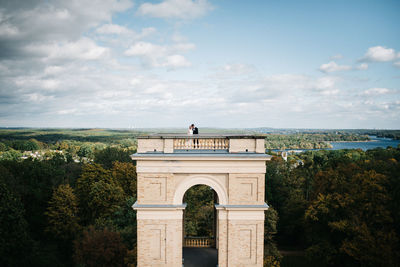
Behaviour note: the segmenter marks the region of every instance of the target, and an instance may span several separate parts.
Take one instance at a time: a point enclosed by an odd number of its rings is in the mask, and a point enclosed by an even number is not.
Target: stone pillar
[[[218,205],[216,205],[217,215],[217,235],[216,239],[218,252],[218,266],[220,267],[224,267],[228,266],[228,234],[227,229],[228,227],[227,212],[222,206]]]
[[[182,228],[183,210],[186,205],[140,205],[135,203],[133,207],[137,212],[137,247],[138,267],[145,266],[155,266],[159,267],[182,266]]]
[[[216,205],[216,209],[218,210],[218,234],[219,238],[218,242],[219,246],[218,253],[218,263],[220,267],[240,267],[244,266],[249,267],[263,267],[263,261],[264,229],[264,212],[268,207],[266,204],[264,205]]]

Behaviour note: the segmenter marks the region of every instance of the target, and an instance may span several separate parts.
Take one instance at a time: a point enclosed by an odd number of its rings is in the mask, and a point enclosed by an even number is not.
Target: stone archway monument
[[[265,154],[264,137],[249,135],[202,135],[157,134],[138,137],[138,149],[136,154],[132,155],[132,159],[137,161],[137,179],[138,201],[132,206],[137,212],[137,243],[138,267],[151,266],[182,267],[183,223],[183,211],[187,205],[182,202],[185,192],[194,185],[202,184],[210,186],[216,193],[218,197],[216,220],[216,247],[218,251],[218,267],[249,266],[263,266],[264,228],[264,212],[268,207],[264,200],[265,178],[265,161],[270,160],[270,156]]]

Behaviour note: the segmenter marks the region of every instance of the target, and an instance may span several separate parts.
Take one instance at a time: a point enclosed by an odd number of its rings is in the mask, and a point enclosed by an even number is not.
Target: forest
[[[135,163],[128,156],[136,151],[136,136],[144,132],[134,131],[86,129],[73,130],[43,130],[20,129],[16,130],[0,130],[0,266],[136,266],[136,216],[131,207],[136,200],[136,176]],[[325,150],[311,151],[289,156],[287,161],[276,155],[266,164],[266,201],[271,208],[265,213],[265,266],[397,266],[400,261],[400,147],[368,150]],[[188,236],[213,236],[212,225],[214,196],[212,190],[206,186],[198,186],[191,189],[184,195],[189,208],[185,214],[185,231]]]

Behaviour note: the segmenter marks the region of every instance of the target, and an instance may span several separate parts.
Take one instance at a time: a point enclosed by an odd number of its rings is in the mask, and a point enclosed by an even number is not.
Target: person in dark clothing
[[[197,126],[196,128],[194,124],[192,124],[193,134],[199,134],[198,130]]]
[[[193,134],[197,134],[198,135],[199,131],[198,133],[198,128],[194,126],[196,125],[192,124],[191,126],[193,131]],[[199,148],[199,140],[197,139],[193,139],[194,148]]]

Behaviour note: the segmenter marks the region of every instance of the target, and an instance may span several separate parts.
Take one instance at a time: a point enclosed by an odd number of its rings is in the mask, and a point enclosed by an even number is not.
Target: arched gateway
[[[264,201],[264,187],[265,161],[271,158],[265,154],[264,137],[247,135],[198,135],[158,134],[138,138],[138,153],[132,155],[132,159],[137,161],[138,200],[133,207],[137,212],[137,242],[138,267],[151,266],[182,266],[183,224],[182,225],[183,214],[186,204],[182,203],[185,192],[192,186],[201,184],[210,186],[216,193],[218,197],[216,229],[216,247],[218,251],[218,266],[263,266],[264,211],[268,208]]]

